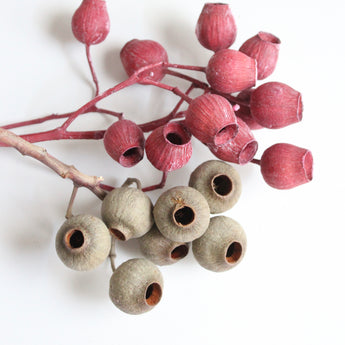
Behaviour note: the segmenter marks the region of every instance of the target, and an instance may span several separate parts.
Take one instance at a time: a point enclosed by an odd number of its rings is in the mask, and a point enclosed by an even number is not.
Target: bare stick
[[[74,185],[70,199],[66,213],[65,218],[68,219],[73,216],[72,211],[73,206],[76,195],[79,187],[75,185]]]
[[[100,184],[104,179],[101,177],[91,176],[84,174],[77,170],[74,166],[65,164],[49,154],[46,149],[43,148],[30,143],[12,132],[2,128],[0,128],[0,141],[11,147],[17,149],[22,155],[26,155],[36,159],[54,171],[63,178],[67,178],[73,181],[75,186],[81,187],[86,187],[102,200],[104,199],[106,192],[100,188]]]
[[[116,269],[115,262],[116,253],[115,252],[115,246],[116,240],[114,236],[112,236],[111,243],[111,247],[109,255],[110,262],[113,273]]]

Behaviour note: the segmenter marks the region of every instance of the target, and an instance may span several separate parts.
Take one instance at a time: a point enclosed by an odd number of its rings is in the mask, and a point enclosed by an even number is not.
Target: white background
[[[311,149],[315,158],[313,182],[288,191],[275,190],[264,183],[257,166],[251,165],[238,167],[243,183],[243,193],[237,205],[227,214],[242,224],[248,236],[248,249],[244,260],[234,269],[225,273],[212,273],[200,267],[191,254],[175,265],[161,268],[166,283],[162,300],[151,312],[138,316],[127,315],[116,309],[108,298],[108,284],[111,272],[108,261],[92,272],[80,273],[65,268],[55,253],[55,234],[62,223],[72,188],[71,182],[60,178],[43,165],[8,148],[0,148],[1,223],[0,237],[0,343],[5,345],[16,344],[177,344],[281,344],[333,344],[344,344],[345,276],[344,231],[345,196],[344,168],[344,58],[343,15],[345,8],[341,0],[319,1],[299,1],[248,0],[230,2],[238,27],[238,36],[233,48],[237,49],[248,38],[263,30],[277,35],[282,42],[277,69],[269,79],[286,83],[303,93],[304,117],[302,122],[284,129],[255,131],[259,144],[258,159],[265,148],[277,142],[286,142]],[[1,110],[0,125],[50,114],[67,112],[76,109],[91,98],[93,90],[82,44],[75,40],[70,29],[71,16],[79,4],[78,0],[3,1],[0,14],[1,52],[0,56],[1,76],[0,90]],[[107,1],[111,22],[111,31],[106,41],[91,50],[102,91],[126,77],[119,60],[119,50],[131,38],[158,40],[166,49],[171,62],[205,66],[211,54],[199,45],[194,34],[195,24],[204,3],[199,0],[151,1]],[[140,177],[144,186],[158,182],[160,175],[145,158],[137,167],[129,169],[122,168],[107,156],[101,142],[84,141],[66,142],[41,143],[54,156],[90,175],[104,176],[106,183],[118,186],[129,176]],[[134,86],[102,101],[101,106],[125,112],[125,117],[141,123],[167,114],[178,100],[175,96],[148,86]],[[194,154],[187,166],[169,175],[166,188],[188,183],[189,175],[197,165],[213,157],[200,143],[193,140]],[[73,213],[100,214],[100,201],[87,190],[80,190]],[[106,116],[84,115],[72,128],[104,129],[114,120]],[[136,240],[118,245],[117,264],[140,255]],[[166,82],[186,88],[186,83],[167,77]],[[36,127],[41,130],[55,127],[59,123],[54,122]],[[32,127],[15,131],[21,133],[36,130]],[[158,191],[149,194],[154,202],[159,195]]]

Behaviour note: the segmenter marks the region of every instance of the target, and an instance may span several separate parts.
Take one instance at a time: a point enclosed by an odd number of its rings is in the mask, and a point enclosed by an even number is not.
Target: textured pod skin
[[[210,212],[208,204],[206,200],[200,192],[193,188],[185,186],[177,186],[166,191],[158,198],[153,211],[155,222],[160,232],[167,238],[173,241],[180,242],[189,242],[201,236],[207,229],[209,222]]]
[[[94,45],[100,43],[105,40],[109,32],[110,28],[110,22],[106,6],[106,2],[103,0],[83,0],[79,8],[75,12],[72,18],[72,29],[73,33],[77,40],[87,45]]]
[[[205,143],[209,143],[218,145],[223,144],[231,140],[237,135],[238,127],[235,114],[230,103],[223,96],[208,93],[195,98],[189,105],[186,113],[185,120],[186,125],[194,136],[202,142]]]
[[[130,314],[141,314],[151,310],[154,306],[158,304],[162,296],[163,284],[163,278],[158,268],[153,263],[146,259],[131,259],[121,264],[115,271],[110,279],[109,296],[114,305],[124,312]]]
[[[71,217],[65,221],[57,233],[55,242],[57,254],[63,263],[69,268],[80,271],[86,271],[94,269],[104,261],[109,254],[111,243],[111,237],[106,226],[99,218],[89,215],[78,215]]]
[[[301,94],[286,84],[278,82],[269,82],[264,84],[263,84],[253,91],[250,102],[251,114],[255,121],[264,127],[275,129],[285,127],[302,120],[302,115],[303,107]]]
[[[107,153],[116,161],[125,167],[131,167],[141,161],[144,155],[145,138],[143,133],[139,126],[129,120],[120,120],[112,124],[107,130],[106,130],[103,141]]]
[[[180,123],[175,122],[171,122],[163,126],[157,128],[147,137],[145,148],[146,154],[148,159],[155,168],[162,171],[172,171],[183,167],[190,160],[192,153],[192,149],[191,136],[188,130]]]
[[[239,50],[245,54],[253,58],[257,61],[257,79],[260,80],[264,79],[273,73],[277,63],[281,40],[272,34],[265,32],[259,32],[258,34],[244,42]]]
[[[225,212],[234,206],[237,202],[241,194],[242,186],[240,176],[236,170],[231,166],[224,162],[216,160],[209,160],[198,166],[192,173],[189,180],[189,186],[196,189],[204,196],[208,203],[212,214]]]
[[[180,260],[185,257],[188,253],[189,249],[189,245],[184,242],[178,242],[172,241],[163,236],[159,231],[155,224],[154,224],[150,231],[140,238],[138,240],[140,247],[141,251],[146,258],[157,265],[170,265]]]
[[[204,235],[192,242],[192,249],[194,256],[201,266],[209,270],[216,272],[221,272],[229,270],[238,264],[242,259],[245,253],[247,245],[246,235],[239,223],[229,217],[221,216],[217,216],[212,218],[211,218],[209,227],[208,228]]]
[[[281,189],[289,189],[311,181],[313,177],[313,159],[312,154],[309,150],[285,143],[278,143],[265,150],[260,160],[261,172],[263,177],[267,184],[274,188]]]
[[[228,49],[218,50],[211,58],[206,68],[206,78],[212,88],[221,93],[229,93],[238,92],[256,85],[256,76],[257,72],[256,67],[256,60],[238,51]]]
[[[158,43],[154,41],[150,40],[143,40],[133,39],[125,44],[120,53],[120,57],[124,68],[128,76],[130,76],[139,69],[145,66],[156,63],[161,62],[168,63],[168,56],[166,50]],[[161,65],[157,67],[144,72],[140,76],[156,81],[160,81],[165,75],[164,69]]]
[[[241,104],[239,109],[235,112],[237,118],[241,118],[248,126],[251,130],[253,130],[262,129],[263,127],[256,122],[253,118],[251,114],[250,103],[251,95],[254,89],[252,88],[250,89],[244,90],[239,93],[236,98],[240,101],[248,104],[248,106],[243,105]]]
[[[135,238],[140,237],[150,230],[154,222],[152,212],[153,206],[151,200],[145,193],[138,189],[130,187],[119,187],[121,188],[116,188],[107,194],[103,201],[101,210],[102,218],[114,236],[121,240],[127,240],[131,238]]]
[[[234,43],[237,34],[237,30],[234,18],[228,4],[218,3],[205,3],[198,20],[196,28],[196,35],[201,45],[210,50],[215,51],[228,48]]]
[[[237,121],[239,128],[238,132],[235,138],[231,141],[222,145],[208,145],[211,152],[218,158],[225,161],[234,163],[242,165],[246,164],[251,161],[256,153],[258,148],[258,144],[253,135],[250,129],[244,121],[237,117]]]

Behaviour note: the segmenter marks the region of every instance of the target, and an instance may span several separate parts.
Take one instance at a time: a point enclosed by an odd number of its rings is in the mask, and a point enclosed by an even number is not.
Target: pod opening
[[[256,140],[252,140],[245,145],[239,155],[239,164],[242,165],[246,164],[251,161],[254,157],[256,153],[258,148],[258,144]]]
[[[189,143],[191,139],[190,135],[187,131],[181,124],[175,122],[171,122],[166,125],[165,126],[163,130],[163,134],[166,140],[170,143],[174,145],[184,145]]]
[[[305,175],[307,182],[312,180],[313,178],[313,158],[312,153],[308,150],[305,154],[303,158],[303,167],[305,174]]]
[[[258,35],[261,40],[271,43],[276,44],[280,44],[281,42],[279,38],[274,35],[270,33],[264,32],[259,32]]]
[[[188,246],[184,244],[183,244],[176,247],[172,250],[170,255],[172,259],[177,260],[184,258],[188,253]]]
[[[150,306],[154,306],[159,303],[160,300],[162,295],[162,290],[161,286],[157,283],[151,283],[147,288],[145,294],[145,299],[146,303]]]
[[[138,146],[137,147],[133,147],[127,150],[120,156],[119,161],[120,164],[125,167],[131,167],[138,163],[143,157],[143,151],[142,147]]]
[[[226,256],[226,261],[231,264],[235,263],[240,259],[242,252],[242,247],[240,243],[238,242],[232,242],[227,249]]]
[[[168,133],[166,137],[167,140],[171,143],[177,145],[182,145],[183,143],[183,141],[180,135],[176,133]]]
[[[69,248],[74,249],[78,249],[82,247],[85,241],[84,235],[83,232],[77,229],[72,229],[67,233],[65,238],[65,242]]]
[[[185,227],[193,223],[195,219],[195,213],[193,209],[191,207],[187,206],[183,206],[174,211],[173,216],[175,223],[179,226]]]
[[[125,235],[119,230],[117,229],[111,228],[110,231],[113,236],[117,239],[123,241],[127,240],[126,239]]]
[[[238,125],[236,124],[230,124],[220,129],[214,138],[214,144],[217,145],[221,145],[226,143],[233,139],[236,135],[238,131]]]
[[[232,190],[232,186],[233,187],[231,179],[226,175],[222,175],[216,175],[212,180],[212,188],[215,193],[220,196],[226,196],[230,194]]]

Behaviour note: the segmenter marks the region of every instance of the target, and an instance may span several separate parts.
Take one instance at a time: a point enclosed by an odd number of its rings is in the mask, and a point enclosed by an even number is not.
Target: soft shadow
[[[75,39],[72,32],[71,25],[71,13],[66,11],[62,11],[60,12],[51,14],[49,22],[47,24],[47,32],[55,39],[59,41],[64,44],[74,41]]]
[[[120,57],[120,52],[122,48],[118,47],[117,47],[110,49],[104,53],[104,63],[103,63],[105,71],[112,79],[117,80],[124,80],[128,77],[122,65],[122,63]]]

